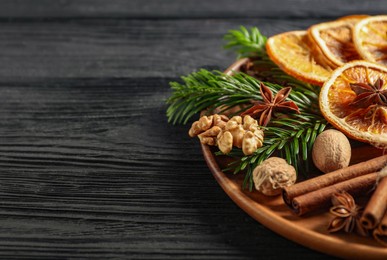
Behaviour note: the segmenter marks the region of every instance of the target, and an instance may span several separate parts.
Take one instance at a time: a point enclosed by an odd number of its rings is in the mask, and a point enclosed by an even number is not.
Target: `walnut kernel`
[[[217,145],[222,152],[226,154],[230,152],[233,146],[241,148],[245,155],[249,155],[255,152],[263,143],[263,132],[259,127],[258,122],[250,116],[235,116],[230,119],[227,116],[215,114],[210,116],[203,116],[197,121],[192,124],[189,134],[191,137],[198,136],[202,144]]]
[[[254,153],[258,148],[262,146],[262,141],[261,137],[260,137],[253,132],[249,131],[247,131],[243,137],[242,150],[245,155],[250,155]]]
[[[228,131],[224,131],[220,132],[217,138],[218,138],[218,143],[217,143],[219,148],[222,153],[227,154],[232,150],[233,142],[233,138],[232,134]]]
[[[212,127],[214,126],[218,126],[222,129],[224,129],[227,122],[229,120],[227,116],[223,115],[213,114],[215,115],[206,116],[202,116],[199,120],[194,122],[191,127],[189,131],[189,135],[190,137],[194,137],[206,131]]]
[[[245,130],[243,129],[242,122],[242,117],[238,116],[234,116],[228,121],[225,127],[225,130],[230,132],[232,134],[233,138],[233,146],[240,148],[242,147],[243,137],[245,133]]]
[[[223,115],[214,114],[213,117],[213,126],[218,126],[222,129],[224,129],[226,125],[226,124],[229,120],[229,118],[227,116]]]
[[[189,136],[192,137],[196,136],[203,132],[204,132],[210,128],[211,128],[213,120],[213,116],[202,116],[199,120],[194,122],[191,127],[189,131]]]
[[[246,115],[245,117],[244,115],[243,122],[243,127],[245,130],[249,130],[252,131],[258,128],[259,128],[257,120],[253,119],[250,115]]]
[[[198,135],[198,137],[201,143],[206,144],[213,146],[216,145],[217,141],[217,139],[216,139],[218,135],[222,130],[219,126],[213,126],[213,127],[202,133]]]

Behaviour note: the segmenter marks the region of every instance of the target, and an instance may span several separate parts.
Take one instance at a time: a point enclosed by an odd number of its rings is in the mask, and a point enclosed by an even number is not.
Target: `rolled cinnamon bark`
[[[294,198],[307,193],[341,182],[360,176],[370,173],[378,171],[386,165],[387,161],[387,155],[383,155],[357,164],[319,176],[296,184],[288,187],[284,188],[283,193],[283,198],[285,203],[290,207]]]
[[[387,248],[387,213],[386,211],[383,218],[377,227],[373,232],[373,236],[377,242],[378,242],[384,246],[386,246]]]
[[[354,178],[328,186],[299,196],[295,198],[291,201],[290,207],[294,213],[300,216],[306,213],[319,208],[325,207],[330,205],[331,197],[335,192],[340,192],[345,191],[354,196],[370,191],[374,186],[378,175],[379,174],[375,172]]]
[[[361,217],[360,222],[363,227],[367,229],[374,229],[380,222],[385,214],[387,207],[387,177],[382,178],[367,205]]]

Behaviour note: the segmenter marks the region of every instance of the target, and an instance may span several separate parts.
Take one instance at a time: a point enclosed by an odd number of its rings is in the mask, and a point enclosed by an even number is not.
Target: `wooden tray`
[[[221,169],[226,165],[223,157],[214,155],[212,148],[206,145],[202,145],[203,154],[209,168],[217,181],[223,189],[234,202],[249,215],[259,222],[275,232],[293,241],[315,250],[328,254],[344,258],[353,259],[387,259],[387,248],[380,245],[371,237],[362,237],[358,235],[341,232],[331,234],[327,232],[327,227],[332,216],[327,209],[316,212],[301,217],[295,216],[284,203],[281,196],[269,197],[263,195],[256,191],[251,192],[241,189],[243,178],[242,174],[235,175],[223,173]],[[353,149],[351,163],[360,162],[381,155],[382,151],[373,148],[369,146],[362,146]],[[226,72],[238,71],[241,65],[248,60],[244,59],[238,61],[231,66]]]

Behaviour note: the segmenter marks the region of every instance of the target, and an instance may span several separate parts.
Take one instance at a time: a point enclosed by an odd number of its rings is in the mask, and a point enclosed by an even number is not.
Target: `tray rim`
[[[218,164],[213,153],[208,145],[201,144],[202,152],[207,165],[218,183],[230,198],[243,210],[254,219],[271,230],[284,237],[292,241],[317,251],[334,256],[345,258],[357,258],[361,256],[370,259],[387,259],[387,248],[376,248],[360,244],[352,244],[333,236],[329,236],[315,231],[304,228],[284,218],[277,214],[272,210],[251,199],[244,193],[239,185],[228,178],[227,174],[223,173]],[[225,72],[227,74],[232,74],[233,71],[238,71],[241,65],[249,61],[248,57],[238,60],[229,67]]]

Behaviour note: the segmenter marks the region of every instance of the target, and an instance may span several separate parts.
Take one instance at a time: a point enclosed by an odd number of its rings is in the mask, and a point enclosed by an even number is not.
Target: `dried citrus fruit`
[[[337,20],[351,20],[356,19],[358,22],[360,18],[361,19],[362,19],[370,17],[369,15],[361,14],[355,14],[353,15],[349,15],[338,18]]]
[[[367,18],[362,20],[354,27],[353,34],[353,38],[355,47],[363,59],[387,65],[387,15],[382,16],[376,16]]]
[[[306,31],[290,31],[270,37],[267,42],[266,45],[267,52],[270,58],[283,70],[290,75],[300,80],[317,85],[322,86],[323,84],[328,78],[330,76],[331,70],[317,63],[313,56],[309,44],[309,40]]]
[[[355,16],[348,16],[335,21],[322,23],[311,26],[308,30],[308,34],[312,42],[317,46],[314,49],[314,55],[320,58],[319,62],[328,65],[333,68],[343,65],[347,62],[354,60],[362,59],[354,46],[352,38],[352,30],[355,24],[365,17],[361,15],[357,15]]]
[[[348,136],[360,141],[371,143],[374,146],[387,148],[387,67],[366,61],[353,61],[342,66],[333,71],[332,75],[321,89],[319,101],[320,109],[325,118],[334,126]]]

